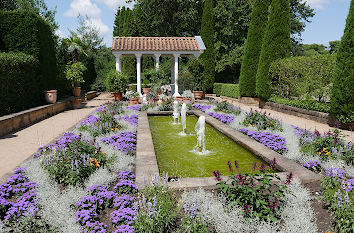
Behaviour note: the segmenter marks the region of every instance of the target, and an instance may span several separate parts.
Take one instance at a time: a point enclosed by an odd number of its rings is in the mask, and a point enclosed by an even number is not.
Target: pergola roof
[[[205,46],[200,36],[194,37],[113,37],[112,51],[120,52],[135,51],[150,52],[154,51],[159,52],[177,52],[181,51],[186,52],[201,52],[201,50],[205,50]]]

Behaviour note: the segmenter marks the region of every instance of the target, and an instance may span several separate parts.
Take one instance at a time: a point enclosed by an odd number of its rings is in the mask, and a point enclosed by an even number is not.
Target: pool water
[[[149,122],[153,140],[155,151],[160,173],[164,172],[168,172],[169,176],[176,176],[180,178],[191,177],[211,177],[214,170],[219,170],[222,175],[228,175],[232,173],[228,171],[227,161],[229,161],[233,164],[236,159],[240,167],[240,172],[252,172],[251,166],[254,162],[267,164],[262,160],[223,134],[207,123],[205,125],[205,134],[206,150],[209,152],[205,154],[198,154],[193,149],[197,143],[196,133],[194,127],[198,119],[196,116],[187,116],[187,123],[186,136],[181,136],[182,128],[182,124],[174,124],[172,116],[149,116]]]

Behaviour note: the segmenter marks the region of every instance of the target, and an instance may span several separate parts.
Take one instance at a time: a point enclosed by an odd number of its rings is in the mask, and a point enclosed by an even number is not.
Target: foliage
[[[222,180],[218,171],[212,172],[218,181],[219,192],[225,196],[228,204],[231,205],[237,205],[242,208],[244,216],[248,218],[258,218],[264,221],[278,221],[280,218],[281,208],[284,203],[285,194],[287,193],[287,185],[282,185],[276,184],[281,180],[275,173],[265,173],[265,167],[263,163],[259,169],[256,163],[253,166],[253,171],[260,170],[261,174],[248,173],[240,174],[237,161],[235,161],[235,170],[230,162],[228,162],[229,170],[234,173],[225,181]],[[292,174],[289,174],[285,184],[290,184],[292,178]],[[276,160],[274,159],[270,169],[275,171]]]
[[[239,115],[241,112],[241,111],[240,107],[236,107],[233,105],[225,101],[223,101],[218,103],[217,103],[216,107],[216,111],[221,111],[227,113],[231,113],[235,115]]]
[[[349,165],[354,165],[354,146],[350,143],[345,143],[344,136],[341,131],[337,129],[331,130],[322,135],[317,131],[313,133],[306,130],[302,130],[298,127],[294,127],[296,133],[299,138],[300,143],[302,152],[311,155],[315,156],[319,156],[322,160],[327,161],[330,159],[341,159]]]
[[[185,233],[190,232],[207,233],[211,232],[207,226],[207,224],[200,218],[202,217],[193,217],[186,215],[184,215],[181,221],[182,221],[182,223],[178,231],[177,232]]]
[[[182,86],[184,90],[189,90],[198,91],[202,90],[205,91],[207,87],[204,78],[204,72],[205,70],[201,60],[192,58],[194,59],[189,59],[189,60],[186,65],[186,66],[183,67],[180,75],[181,79],[179,82]]]
[[[318,102],[314,100],[305,100],[287,99],[279,97],[272,97],[268,100],[275,103],[287,105],[299,108],[301,108],[309,110],[323,112],[328,113],[330,109],[330,104],[325,102]]]
[[[339,175],[342,171],[338,168],[334,168],[334,169],[326,171],[326,176],[321,179],[321,187],[323,188],[322,195],[322,199],[325,203],[335,218],[335,222],[334,227],[335,232],[351,232],[354,226],[354,222],[352,217],[354,214],[354,190],[353,192],[354,180],[352,179],[348,179],[344,176],[336,176],[335,173]]]
[[[341,41],[337,55],[337,59],[334,78],[333,81],[333,86],[331,94],[331,114],[339,121],[343,123],[354,122],[354,96],[353,92],[354,80],[354,64],[353,60],[354,48],[354,1],[351,1],[351,4],[345,27],[344,34]]]
[[[273,130],[278,130],[282,131],[282,127],[280,122],[279,121],[269,117],[270,114],[267,116],[266,112],[263,113],[256,110],[254,112],[251,108],[251,110],[247,115],[243,122],[241,124],[245,126],[250,126],[257,127],[258,130],[264,130],[268,129]]]
[[[165,100],[167,101],[162,101],[162,102],[158,109],[160,111],[172,111],[173,109],[173,105],[172,100]]]
[[[66,78],[72,83],[72,86],[78,87],[80,84],[84,82],[83,76],[83,72],[87,69],[86,68],[81,62],[77,62],[72,64],[67,65],[67,67],[65,73]]]
[[[269,69],[272,62],[278,59],[288,57],[290,56],[291,45],[290,38],[290,10],[289,1],[285,0],[273,0],[271,5],[269,18],[265,33],[260,56],[259,60],[258,69],[256,77],[256,92],[258,97],[263,100],[266,100],[270,98],[272,93],[271,88],[271,78],[269,74]]]
[[[139,212],[134,222],[134,226],[135,232],[169,232],[175,228],[177,220],[178,212],[176,206],[176,202],[175,198],[170,190],[166,187],[162,185],[156,185],[147,187],[141,192],[142,196],[139,197]]]
[[[38,84],[40,93],[46,90],[56,89],[56,81],[57,69],[54,39],[51,26],[42,18],[30,11],[29,12],[23,11],[0,11],[0,50],[4,52],[12,51],[15,52],[22,52],[34,56],[39,62],[39,74],[38,72],[39,82]],[[41,100],[44,100],[43,96]]]
[[[215,96],[220,96],[221,95],[221,91],[223,83],[214,83],[213,93],[217,95]]]
[[[332,54],[338,52],[338,51],[340,44],[340,40],[335,40],[337,41],[329,41],[329,53]]]
[[[237,99],[240,95],[239,90],[239,84],[223,84],[221,90],[221,96],[225,96]]]
[[[107,90],[113,92],[122,92],[122,93],[126,90],[128,82],[128,80],[127,76],[120,72],[117,72],[117,71],[113,69],[107,73],[106,82],[105,82]]]
[[[95,69],[97,73],[97,77],[95,81],[91,86],[92,89],[98,91],[105,91],[106,89],[104,82],[106,78],[106,75],[110,70],[115,69],[115,58],[110,49],[104,46],[102,47],[96,51],[95,55],[94,60]]]
[[[258,63],[262,45],[264,34],[268,19],[268,12],[270,1],[266,0],[254,0],[253,3],[253,8],[251,16],[251,20],[249,30],[247,36],[247,41],[245,47],[245,52],[242,63],[240,77],[239,76],[240,94],[241,96],[245,96],[256,97],[256,78]]]
[[[137,91],[129,90],[131,91],[127,91],[125,95],[127,97],[125,98],[131,99],[135,98],[139,98],[139,93]]]
[[[210,90],[213,86],[215,78],[215,48],[214,44],[215,42],[214,19],[214,15],[213,0],[205,0],[204,3],[202,19],[201,26],[201,37],[207,49],[200,55],[200,60],[204,67],[203,78],[203,82],[204,90]]]
[[[65,186],[70,185],[75,186],[79,184],[82,185],[87,178],[97,169],[102,166],[103,167],[112,162],[106,155],[94,146],[92,142],[89,143],[83,140],[80,135],[75,135],[71,133],[65,133],[63,137],[58,140],[57,142],[39,149],[40,155],[42,158],[42,163],[43,169],[47,170],[50,176],[57,182]]]
[[[290,98],[297,97],[301,99],[311,100],[315,99],[320,102],[328,100],[334,73],[336,55],[316,55],[318,56],[306,57],[294,57],[275,61],[270,68],[270,73],[272,88],[274,94],[281,97]]]
[[[38,68],[39,65],[37,60],[32,56],[21,53],[0,53],[0,110],[0,116],[27,109],[41,104],[41,98],[42,93],[39,87]]]
[[[329,54],[329,51],[328,51],[326,46],[322,44],[303,44],[302,47],[303,52],[303,56],[309,56],[322,55]]]

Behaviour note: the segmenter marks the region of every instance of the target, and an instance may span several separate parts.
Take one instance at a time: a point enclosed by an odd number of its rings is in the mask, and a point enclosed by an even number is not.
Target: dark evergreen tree
[[[253,2],[250,26],[248,31],[246,44],[245,49],[245,53],[243,58],[239,80],[240,95],[243,96],[256,97],[256,77],[258,65],[259,57],[261,50],[264,34],[268,19],[268,13],[270,2],[269,0],[255,0]]]
[[[214,42],[215,36],[214,29],[213,6],[213,0],[205,0],[202,19],[201,28],[201,36],[206,47],[206,49],[200,58],[204,67],[203,78],[203,90],[210,90],[213,86],[215,75],[215,59]]]
[[[256,77],[256,92],[258,97],[262,100],[266,100],[270,98],[271,94],[271,78],[269,74],[269,69],[272,62],[278,59],[284,58],[290,56],[291,47],[290,34],[290,11],[289,0],[273,0],[271,5],[269,18],[266,29],[262,45],[262,49],[260,55],[257,74]]]
[[[339,121],[343,123],[347,123],[354,122],[354,56],[354,1],[352,0],[348,16],[346,21],[346,25],[342,39],[337,54],[337,59],[332,91],[331,94],[331,112],[334,117]]]

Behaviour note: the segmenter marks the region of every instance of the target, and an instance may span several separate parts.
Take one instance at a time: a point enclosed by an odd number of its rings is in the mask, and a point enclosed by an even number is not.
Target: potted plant
[[[128,80],[127,76],[120,72],[117,72],[117,71],[113,69],[108,72],[105,81],[105,83],[107,90],[113,93],[115,101],[118,101],[123,99],[123,94],[126,89],[128,84]]]
[[[183,99],[183,102],[186,103],[191,101],[193,96],[193,93],[189,90],[185,90],[187,91],[184,91],[182,95]]]
[[[188,61],[187,66],[187,70],[193,78],[190,85],[191,85],[191,89],[193,90],[195,100],[196,99],[203,99],[205,95],[204,92],[203,76],[204,68],[200,61],[197,59],[192,59]]]
[[[79,97],[80,95],[81,90],[80,83],[83,83],[84,81],[83,77],[83,73],[86,69],[86,68],[81,62],[77,62],[72,64],[67,65],[65,73],[66,77],[66,79],[70,81],[72,86],[73,86],[73,94],[75,97]]]
[[[79,85],[84,82],[83,76],[83,72],[87,69],[86,68],[81,62],[77,62],[72,64],[67,65],[65,73],[66,79],[70,81],[73,87],[73,93],[75,98],[71,101],[72,106],[74,109],[79,108],[80,108],[81,104],[81,98],[80,96],[81,88]]]
[[[142,85],[143,93],[144,94],[148,94],[151,90],[150,86],[149,88],[149,83],[150,83],[148,79],[143,79]]]
[[[131,105],[135,105],[139,103],[139,93],[135,91],[131,90],[129,91],[127,91],[125,96],[126,96],[127,99],[129,99],[129,104]]]

